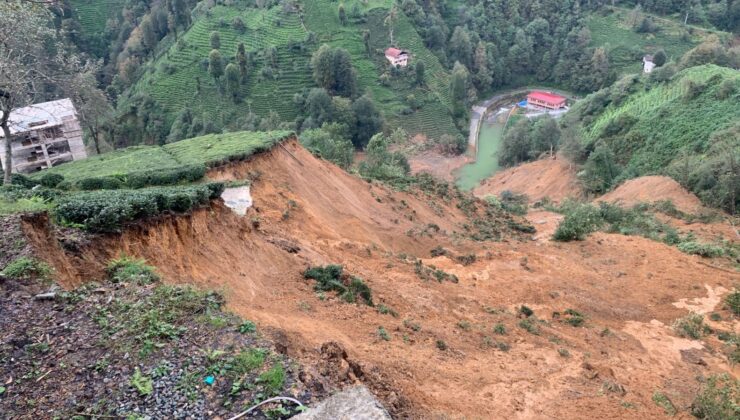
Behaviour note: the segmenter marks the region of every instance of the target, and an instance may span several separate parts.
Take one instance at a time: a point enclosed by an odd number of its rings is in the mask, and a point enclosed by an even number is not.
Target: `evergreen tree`
[[[473,48],[469,33],[462,27],[459,26],[455,28],[449,44],[450,58],[459,62],[469,68],[471,67],[473,52]]]
[[[209,55],[209,63],[208,70],[209,74],[213,77],[217,85],[219,84],[219,80],[223,74],[224,70],[223,66],[223,62],[221,54],[218,49],[213,49]]]
[[[244,44],[240,42],[237,48],[236,61],[239,67],[239,70],[242,81],[245,81],[247,76],[248,70],[248,64],[247,57]]]
[[[463,115],[466,103],[469,84],[469,75],[468,71],[463,64],[456,62],[453,68],[450,81],[450,93],[453,100],[456,115]]]
[[[580,176],[587,191],[600,194],[607,192],[612,187],[614,180],[618,177],[621,172],[621,168],[617,163],[613,152],[608,146],[602,143],[598,145],[595,149],[589,156],[583,167],[583,170]]]
[[[340,3],[338,7],[338,16],[341,24],[344,26],[347,24],[347,16],[344,5]]]
[[[667,59],[666,53],[662,48],[655,53],[653,57],[653,61],[657,67],[661,67],[662,66],[666,63]]]
[[[210,44],[213,50],[214,49],[220,49],[221,44],[220,40],[220,36],[219,32],[213,30],[210,34]]]
[[[350,54],[345,50],[341,48],[332,48],[324,43],[313,55],[311,61],[314,79],[319,86],[327,90],[329,93],[347,97],[353,97],[357,89],[356,72],[352,64]]]
[[[158,38],[153,25],[150,15],[147,15],[142,21],[140,28],[142,33],[142,44],[147,52],[151,52],[155,48],[158,41]]]
[[[355,116],[355,125],[353,131],[353,135],[352,142],[356,148],[361,149],[365,147],[372,136],[381,131],[384,122],[382,116],[371,99],[367,96],[363,95],[352,104],[352,109]]]
[[[425,71],[425,66],[423,62],[418,60],[415,64],[415,71],[416,81],[417,85],[422,86],[424,85]]]
[[[488,67],[488,56],[485,43],[481,40],[475,49],[474,60],[475,82],[478,88],[482,90],[486,90],[490,88],[492,83],[492,78],[491,73]]]
[[[589,89],[594,91],[606,86],[609,81],[609,65],[607,53],[603,47],[595,48],[591,61],[591,73],[592,83]]]
[[[233,63],[229,63],[225,69],[225,74],[227,91],[231,94],[233,100],[236,104],[238,102],[240,86],[240,73],[239,69],[237,65]]]

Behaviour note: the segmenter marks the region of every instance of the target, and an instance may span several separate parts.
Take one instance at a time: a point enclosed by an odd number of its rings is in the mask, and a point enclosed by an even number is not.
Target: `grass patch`
[[[142,396],[147,396],[152,394],[153,390],[153,381],[149,376],[143,375],[137,366],[129,384]]]
[[[109,278],[115,283],[126,283],[130,282],[138,284],[150,284],[159,281],[160,278],[153,266],[147,265],[145,259],[137,259],[123,255],[118,258],[110,261],[106,268]]]
[[[709,244],[692,241],[684,242],[677,245],[679,250],[685,253],[693,255],[698,255],[707,258],[713,258],[720,257],[725,255],[725,250],[721,247]]]
[[[691,414],[700,419],[735,419],[740,418],[740,406],[737,401],[740,401],[740,381],[726,374],[714,375],[707,378],[707,383],[696,397],[691,406]]]
[[[740,316],[740,289],[735,288],[732,292],[725,297],[724,302],[726,307],[736,316]]]
[[[378,337],[385,341],[389,341],[391,340],[391,336],[390,335],[384,327],[380,326],[381,327],[378,327],[377,333]]]
[[[18,279],[30,279],[34,278],[45,279],[49,279],[53,272],[52,268],[50,267],[44,262],[31,257],[20,257],[9,263],[0,273],[2,275],[6,277]]]
[[[685,338],[700,339],[707,331],[708,327],[704,324],[702,315],[694,313],[688,315],[675,321],[673,327],[678,335]]]
[[[378,304],[377,309],[378,313],[385,315],[386,314],[390,315],[395,318],[399,316],[397,312],[391,308],[383,304]]]
[[[46,211],[52,206],[41,197],[11,199],[0,195],[0,216],[19,213],[34,212]]]
[[[264,387],[266,395],[272,396],[278,394],[283,388],[285,381],[285,371],[281,363],[276,363],[273,367],[259,375],[256,381]]]
[[[670,416],[674,416],[677,412],[677,409],[666,395],[659,391],[655,391],[652,396],[652,399],[655,404],[663,409],[665,413]]]
[[[519,321],[518,325],[519,327],[534,335],[540,335],[540,329],[535,320],[531,318],[526,318]]]
[[[585,322],[585,316],[579,312],[572,309],[566,309],[564,312],[565,317],[563,321],[574,327],[578,327],[582,326]]]
[[[498,335],[506,335],[507,333],[506,327],[501,323],[497,323],[493,328],[493,332]]]
[[[189,287],[183,287],[164,285],[159,285],[135,302],[126,302],[115,299],[111,305],[100,307],[94,319],[103,330],[105,334],[110,336],[119,333],[124,341],[133,345],[141,357],[146,357],[167,342],[180,337],[186,329],[182,325],[185,321],[220,309],[224,298],[213,292],[201,292]]]
[[[359,278],[353,276],[343,275],[343,267],[340,265],[330,265],[322,267],[312,267],[304,272],[304,278],[316,280],[315,291],[319,292],[336,291],[341,299],[349,303],[355,303],[360,299],[369,306],[374,306],[371,289]]]

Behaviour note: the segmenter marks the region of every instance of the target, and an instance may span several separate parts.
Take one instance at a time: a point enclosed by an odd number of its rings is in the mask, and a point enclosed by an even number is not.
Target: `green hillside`
[[[105,29],[107,20],[115,15],[120,13],[125,0],[69,0],[69,3],[82,29],[85,34],[97,34],[102,33]]]
[[[433,136],[457,132],[449,111],[449,76],[436,57],[425,48],[422,40],[406,17],[401,12],[394,26],[394,36],[397,46],[411,50],[414,60],[423,61],[426,66],[427,87],[412,87],[413,75],[392,77],[387,87],[379,83],[380,76],[389,69],[381,51],[389,46],[388,28],[382,24],[391,1],[357,2],[357,6],[368,15],[367,22],[350,18],[348,25],[342,26],[337,14],[338,3],[325,0],[312,0],[303,3],[303,23],[298,12],[286,12],[281,5],[267,9],[241,8],[237,6],[215,6],[206,14],[195,19],[192,26],[174,42],[148,65],[140,78],[121,100],[124,107],[128,99],[140,93],[148,94],[163,107],[166,115],[165,125],[170,125],[179,111],[187,106],[205,121],[215,121],[218,126],[239,128],[236,121],[250,111],[265,118],[274,110],[283,121],[294,121],[298,111],[293,102],[293,95],[305,88],[315,87],[309,64],[311,53],[324,43],[349,50],[358,75],[360,88],[371,95],[391,125],[403,127],[412,134],[420,132]],[[212,31],[219,31],[221,43],[220,50],[225,60],[233,59],[238,43],[242,42],[254,58],[246,81],[241,88],[242,102],[234,104],[226,95],[222,95],[207,70],[207,58],[211,48],[209,36]],[[271,78],[260,72],[266,65],[265,50],[271,46],[277,49],[277,69]],[[406,104],[406,97],[411,94],[423,104],[419,110],[411,112]],[[365,50],[362,33],[365,29],[370,30],[372,51],[369,58]],[[234,29],[231,23],[237,16],[242,19],[247,29],[242,33]],[[354,1],[344,4],[348,11],[353,7]],[[310,32],[316,37],[314,41],[307,41]]]
[[[732,166],[740,150],[740,71],[714,65],[702,65],[682,70],[667,81],[658,83],[659,74],[649,77],[631,77],[621,80],[611,87],[593,94],[575,105],[564,121],[565,126],[574,125],[580,130],[586,152],[590,154],[585,175],[598,177],[598,185],[612,186],[624,179],[647,174],[666,174],[673,177],[711,204],[728,208],[735,208],[726,200],[735,200],[733,193],[726,188],[740,188],[740,180],[725,176],[736,171]],[[609,172],[608,179],[604,179],[604,172]]]
[[[642,55],[654,53],[660,49],[665,51],[668,59],[678,60],[685,52],[702,42],[711,31],[699,29],[689,29],[683,25],[673,21],[648,14],[642,15],[652,21],[655,27],[652,32],[638,32],[634,28],[635,23],[631,22],[630,11],[618,8],[605,9],[606,13],[594,13],[589,15],[587,19],[587,26],[591,33],[591,46],[604,46],[608,51],[611,68],[620,75],[640,72],[642,68]]]

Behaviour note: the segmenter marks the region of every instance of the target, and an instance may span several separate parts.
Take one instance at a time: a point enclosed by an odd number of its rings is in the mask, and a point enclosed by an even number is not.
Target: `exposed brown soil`
[[[617,203],[626,206],[631,206],[638,203],[653,203],[657,201],[668,200],[672,201],[676,208],[684,212],[693,214],[701,212],[703,208],[701,202],[696,196],[685,189],[677,182],[669,177],[665,176],[643,176],[626,181],[622,184],[612,191],[598,198],[597,201],[603,201],[611,203]]]
[[[686,255],[669,246],[638,237],[596,233],[583,242],[555,243],[548,239],[560,216],[545,211],[528,215],[538,232],[531,238],[518,239],[505,218],[500,219],[501,242],[475,242],[464,238],[472,219],[457,207],[457,198],[448,203],[433,195],[401,193],[357,179],[290,143],[274,149],[251,160],[211,171],[209,177],[224,180],[251,178],[254,207],[242,218],[220,205],[185,216],[169,216],[127,229],[123,234],[95,238],[95,245],[64,249],[41,219],[26,220],[24,227],[33,245],[59,272],[66,287],[100,276],[103,262],[120,251],[149,260],[167,280],[223,290],[230,308],[270,331],[290,355],[308,363],[333,359],[324,369],[340,371],[346,379],[365,382],[398,418],[657,418],[665,415],[651,400],[656,389],[667,395],[684,416],[700,385],[696,378],[723,371],[740,374],[739,367],[731,367],[714,335],[702,341],[678,338],[669,325],[689,311],[679,303],[707,299],[724,320],[713,326],[717,329],[738,331],[739,323],[717,302],[740,278],[728,262]],[[397,318],[368,306],[344,303],[328,293],[324,299],[301,274],[308,266],[341,263],[350,274],[360,277],[372,288],[374,300],[397,311]],[[503,188],[525,193],[535,200],[547,196],[555,199],[574,194],[574,185],[551,183],[567,174],[567,164],[560,159],[529,164],[550,174],[517,185],[511,176]],[[409,255],[458,277],[459,283],[421,280]],[[523,330],[516,310],[523,304],[533,309],[538,335]],[[585,325],[577,328],[564,322],[563,312],[570,308],[586,315]],[[441,245],[451,253],[431,258],[430,250]],[[507,334],[497,336],[492,327],[503,323]],[[377,334],[380,326],[389,332],[389,342]],[[455,256],[474,254],[464,265]]]
[[[473,159],[465,154],[454,156],[445,155],[435,150],[428,150],[423,152],[415,154],[409,158],[409,162],[412,174],[423,173],[429,173],[440,179],[450,182],[454,182],[455,178],[454,174],[463,166],[473,161]]]
[[[526,194],[532,203],[547,197],[557,203],[567,197],[577,198],[582,196],[582,190],[576,176],[575,167],[564,158],[558,155],[557,159],[547,158],[523,164],[498,172],[478,186],[473,191],[476,196],[483,197],[487,195],[497,195],[506,190],[519,194]]]

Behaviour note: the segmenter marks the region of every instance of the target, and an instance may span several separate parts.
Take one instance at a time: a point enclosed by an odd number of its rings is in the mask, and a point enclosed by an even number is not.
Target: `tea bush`
[[[56,218],[61,223],[81,226],[87,230],[95,232],[117,232],[124,223],[149,217],[168,211],[185,212],[202,205],[208,204],[209,200],[219,197],[225,186],[221,183],[211,183],[199,185],[176,187],[164,187],[135,190],[104,190],[72,194],[61,198],[55,211]]]

